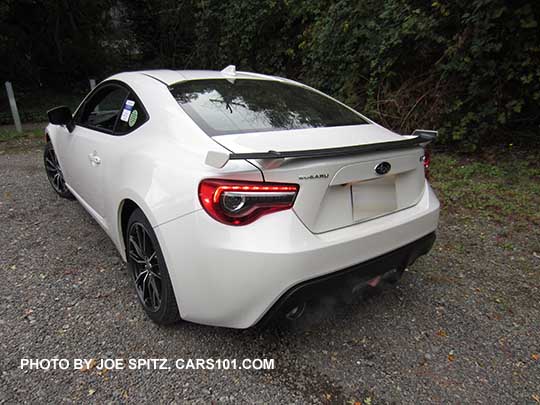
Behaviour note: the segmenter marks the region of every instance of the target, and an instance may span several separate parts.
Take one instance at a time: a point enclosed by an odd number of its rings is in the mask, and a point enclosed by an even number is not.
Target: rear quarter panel
[[[127,82],[137,94],[147,110],[150,117],[146,123],[133,132],[123,136],[115,137],[111,150],[107,151],[109,164],[104,174],[103,194],[105,199],[105,217],[110,229],[110,235],[122,255],[124,251],[120,221],[121,208],[126,199],[132,200],[141,208],[153,227],[202,209],[198,199],[198,186],[201,179],[213,177],[233,177],[239,179],[261,181],[262,177],[259,170],[246,161],[230,162],[224,169],[216,169],[205,165],[206,153],[211,150],[221,151],[225,150],[205,134],[180,108],[166,87],[154,79],[138,74],[123,74],[129,76]]]

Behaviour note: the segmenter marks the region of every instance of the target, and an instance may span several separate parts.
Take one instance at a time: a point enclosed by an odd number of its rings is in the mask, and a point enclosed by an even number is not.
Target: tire
[[[128,271],[131,274],[137,296],[139,301],[148,317],[157,324],[169,324],[179,321],[180,317],[176,300],[165,261],[156,236],[149,222],[140,209],[136,209],[129,218],[126,231],[126,252]]]
[[[65,181],[63,173],[58,161],[55,151],[51,142],[47,142],[45,146],[43,158],[44,160],[44,164],[47,177],[53,189],[60,197],[72,200],[74,200],[74,197],[67,187]]]

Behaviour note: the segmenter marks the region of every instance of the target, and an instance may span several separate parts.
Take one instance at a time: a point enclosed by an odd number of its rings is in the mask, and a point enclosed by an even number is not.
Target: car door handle
[[[90,162],[95,165],[99,165],[101,162],[101,158],[98,156],[97,156],[95,152],[88,155]]]

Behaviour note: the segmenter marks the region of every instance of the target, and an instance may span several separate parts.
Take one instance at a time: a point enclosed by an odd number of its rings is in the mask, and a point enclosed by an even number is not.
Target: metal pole
[[[90,88],[91,92],[96,86],[96,80],[94,79],[89,79]],[[96,104],[95,111],[99,111],[99,106],[97,105]]]
[[[9,101],[11,111],[16,130],[17,132],[22,133],[22,128],[19,114],[11,82],[7,81],[6,80],[5,85]]]

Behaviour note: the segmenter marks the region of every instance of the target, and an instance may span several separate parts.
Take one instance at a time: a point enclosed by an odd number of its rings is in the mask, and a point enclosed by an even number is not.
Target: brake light
[[[431,152],[429,148],[425,148],[423,157],[422,158],[425,174],[425,178],[429,180],[430,170],[431,156]]]
[[[199,198],[202,206],[211,217],[225,224],[239,226],[251,223],[264,215],[292,208],[299,189],[298,184],[287,184],[263,182],[253,182],[210,179],[202,180],[199,186]]]

